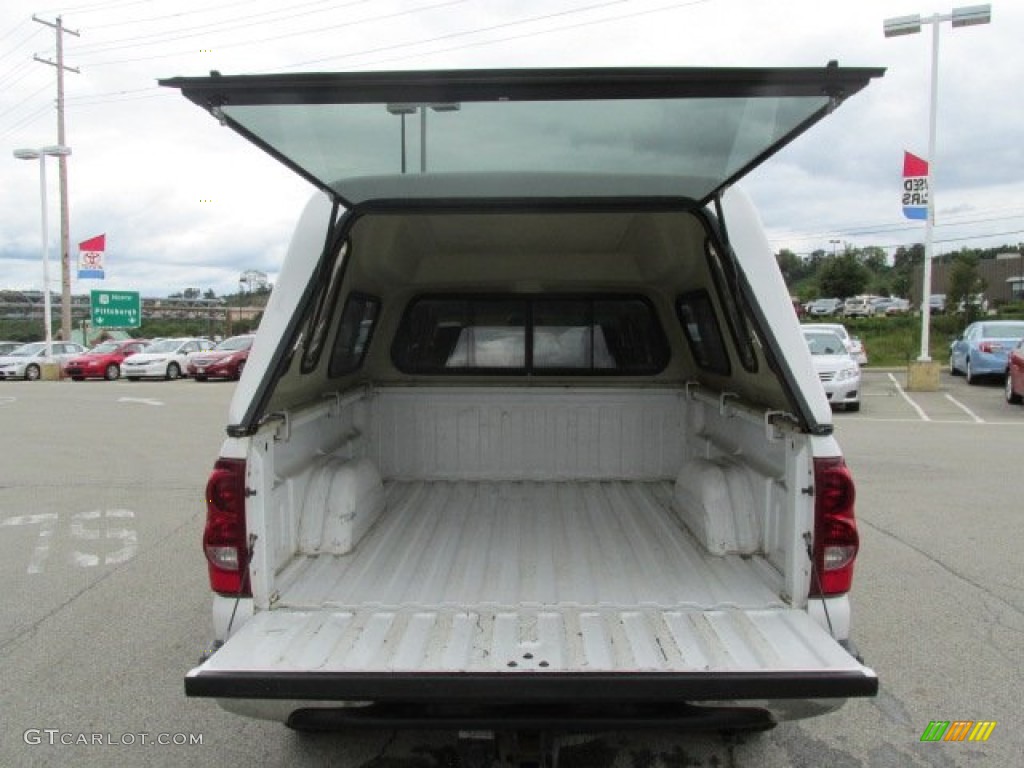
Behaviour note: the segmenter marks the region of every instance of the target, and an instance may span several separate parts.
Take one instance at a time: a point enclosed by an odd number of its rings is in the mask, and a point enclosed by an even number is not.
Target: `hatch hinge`
[[[719,415],[730,418],[735,416],[735,409],[729,406],[728,401],[733,400],[740,401],[740,395],[733,392],[722,392],[719,398]]]
[[[770,442],[777,442],[783,439],[783,432],[788,428],[800,428],[800,423],[796,416],[789,412],[772,410],[766,412],[764,416],[766,435]]]
[[[280,422],[276,427],[273,438],[275,442],[289,442],[291,435],[291,417],[287,411],[280,411],[271,413],[261,419],[258,425],[261,427],[266,424],[276,421]]]
[[[826,67],[826,84],[824,88],[824,94],[828,97],[829,101],[826,108],[828,114],[830,114],[838,108],[847,97],[847,93],[845,87],[838,81],[839,65],[837,60],[830,60]]]

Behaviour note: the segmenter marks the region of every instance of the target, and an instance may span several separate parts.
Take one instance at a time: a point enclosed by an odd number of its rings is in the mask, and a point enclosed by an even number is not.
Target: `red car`
[[[228,338],[218,344],[213,350],[190,355],[187,366],[188,375],[201,382],[211,378],[238,379],[245,365],[255,335],[241,335]]]
[[[63,373],[77,382],[89,378],[116,380],[121,376],[120,364],[126,358],[141,351],[150,342],[139,339],[128,339],[126,340],[108,340],[97,345],[84,354],[69,359],[63,366]]]
[[[1011,404],[1021,404],[1024,400],[1024,339],[1021,339],[1009,353],[1005,378],[1005,397],[1007,402]]]

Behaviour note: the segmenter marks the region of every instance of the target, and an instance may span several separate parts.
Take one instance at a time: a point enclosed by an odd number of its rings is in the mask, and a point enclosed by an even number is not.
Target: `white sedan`
[[[823,330],[815,326],[804,326],[803,332],[812,356],[812,361],[830,404],[843,407],[848,411],[860,411],[860,399],[861,373],[859,364],[847,349],[844,341],[834,330]]]
[[[864,344],[859,338],[851,336],[845,326],[841,324],[826,323],[804,325],[803,327],[818,330],[828,330],[834,332],[840,336],[851,355],[861,366],[866,366],[868,362],[867,350]]]
[[[179,378],[186,371],[187,357],[191,353],[212,349],[212,342],[205,339],[191,338],[173,338],[159,341],[149,345],[143,351],[131,356],[121,363],[122,374],[130,381],[136,381],[142,378],[161,378],[172,380]]]

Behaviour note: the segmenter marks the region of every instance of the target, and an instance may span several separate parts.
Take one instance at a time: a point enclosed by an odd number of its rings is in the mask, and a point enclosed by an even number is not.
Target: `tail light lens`
[[[248,555],[247,533],[245,519],[245,476],[246,466],[244,460],[222,458],[217,460],[208,481],[206,490],[207,508],[207,518],[203,538],[203,545],[208,564],[211,589],[218,593],[231,596],[251,596],[251,590],[247,580]]]
[[[1002,345],[996,342],[987,341],[979,342],[979,351],[986,353],[992,353],[1002,351]]]
[[[813,556],[820,584],[812,579],[811,594],[817,596],[843,595],[851,589],[854,562],[859,548],[859,540],[854,513],[855,489],[852,476],[842,457],[831,457],[814,459],[815,491],[815,524]]]

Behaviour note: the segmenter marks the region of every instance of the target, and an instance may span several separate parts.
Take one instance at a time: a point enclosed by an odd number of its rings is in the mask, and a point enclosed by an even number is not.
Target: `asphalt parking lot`
[[[0,722],[0,765],[199,765],[240,763],[418,768],[455,765],[450,734],[421,732],[299,736],[276,724],[236,718],[207,701],[185,699],[181,679],[209,637],[209,596],[200,540],[205,480],[219,449],[231,382],[0,382],[0,578],[5,586],[0,608],[0,677],[4,682]],[[1024,446],[1024,407],[1006,405],[998,383],[975,387],[943,374],[939,392],[906,393],[904,372],[866,370],[861,412],[836,414],[836,432],[856,478],[862,546],[853,593],[855,641],[882,681],[877,699],[852,701],[834,715],[783,725],[761,736],[726,742],[719,735],[607,734],[567,747],[561,766],[908,766],[1015,765],[1024,749],[1018,697],[1024,678],[1024,574],[1020,553],[1024,522],[1014,491]],[[997,722],[985,743],[927,743],[920,738],[932,720]]]

